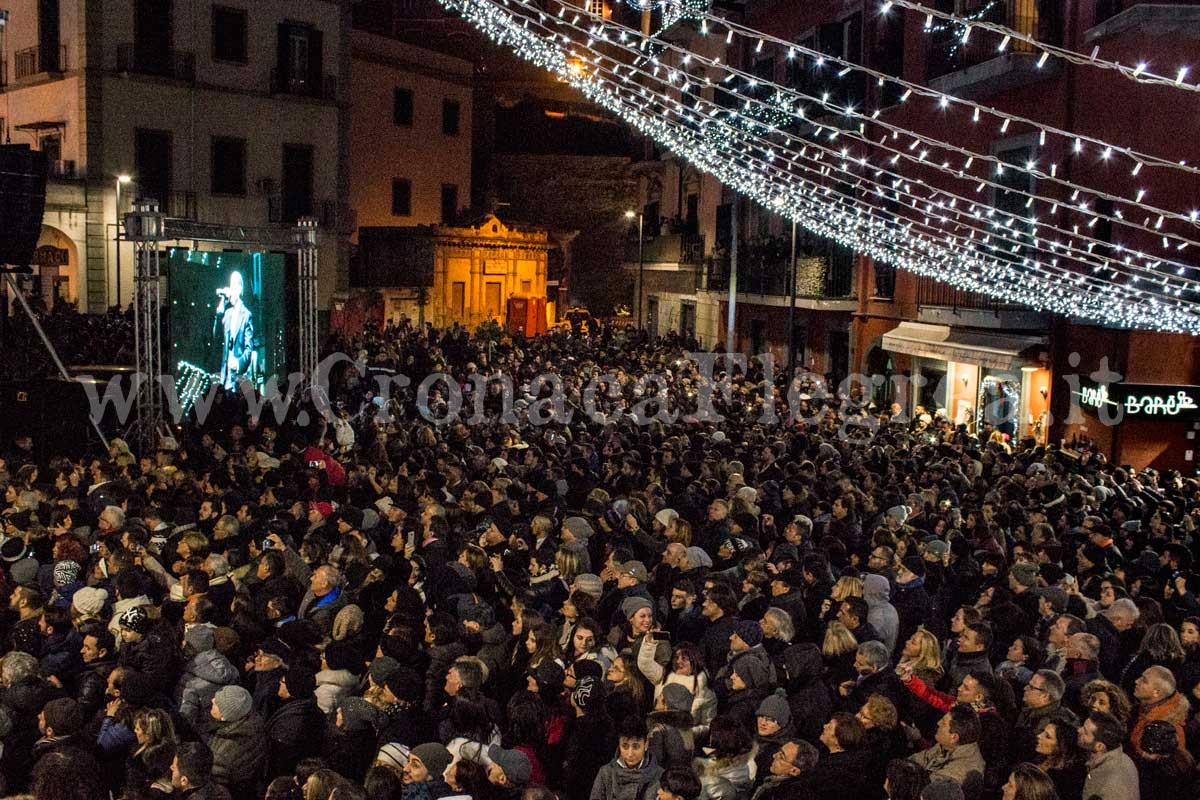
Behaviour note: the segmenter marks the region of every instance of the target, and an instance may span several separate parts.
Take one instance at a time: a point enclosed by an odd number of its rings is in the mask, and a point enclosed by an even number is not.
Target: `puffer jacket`
[[[234,797],[246,796],[246,788],[253,789],[262,779],[267,756],[267,739],[264,723],[258,715],[252,713],[237,722],[218,722],[209,737],[208,743],[213,755],[212,777],[214,781],[226,787]]]
[[[695,772],[701,783],[702,791],[699,800],[748,800],[755,782],[757,773],[755,758],[757,751],[756,745],[746,752],[735,756],[718,758],[710,756],[695,759],[694,765]]]
[[[342,696],[353,693],[359,683],[359,679],[347,670],[322,670],[316,673],[316,688],[314,693],[317,699],[318,707],[325,713],[330,713],[335,709],[337,702]]]
[[[179,714],[194,730],[198,730],[205,716],[209,714],[213,697],[221,687],[237,684],[240,676],[236,668],[218,651],[214,649],[198,653],[190,659],[177,685],[175,695],[179,703]]]

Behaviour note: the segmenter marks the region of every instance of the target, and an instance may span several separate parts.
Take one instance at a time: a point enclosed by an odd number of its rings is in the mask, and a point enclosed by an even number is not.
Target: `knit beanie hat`
[[[215,638],[213,629],[206,625],[192,625],[184,635],[185,643],[197,654],[205,652],[214,648],[215,644]]]
[[[16,561],[10,569],[10,574],[14,583],[23,586],[36,586],[40,564],[37,560],[31,557],[26,557]],[[5,542],[22,542],[16,538],[10,538]]]
[[[252,711],[252,695],[244,688],[238,685],[224,686],[214,694],[213,702],[217,707],[224,722],[234,722],[242,720]]]
[[[1179,749],[1177,733],[1174,725],[1166,720],[1156,720],[1149,723],[1143,730],[1141,742],[1141,748],[1143,752],[1151,755],[1162,756],[1171,755]]]
[[[353,637],[362,629],[364,622],[364,615],[362,610],[359,606],[351,604],[346,606],[339,611],[334,620],[332,628],[332,639],[340,641]]]
[[[137,606],[124,611],[117,620],[120,627],[128,629],[140,635],[144,635],[150,630],[151,624],[151,620],[142,606]]]
[[[1039,574],[1039,569],[1037,565],[1026,563],[1017,563],[1010,570],[1010,574],[1015,581],[1020,585],[1026,587],[1031,587],[1036,586]]]
[[[375,707],[365,699],[355,696],[344,696],[337,702],[337,709],[340,713],[342,723],[340,728],[347,733],[356,733],[377,727],[378,713]]]
[[[369,666],[368,673],[371,682],[377,686],[383,686],[389,675],[400,667],[399,662],[392,658],[387,656],[381,656],[374,659]]]
[[[669,711],[684,712],[691,712],[694,700],[694,694],[683,686],[679,684],[672,683],[666,685],[662,691],[662,697]]]
[[[520,750],[503,748],[493,743],[489,748],[487,755],[489,759],[503,771],[510,786],[522,787],[529,783],[532,773],[532,767],[527,755]]]
[[[407,764],[411,752],[409,747],[397,742],[390,742],[382,746],[379,750],[375,759],[375,763],[387,766],[397,770],[403,770]]]
[[[768,679],[767,669],[758,658],[749,657],[738,659],[732,672],[740,677],[747,689],[753,689],[765,685]]]
[[[561,691],[565,678],[565,670],[553,660],[545,660],[530,672],[541,690],[554,695]]]
[[[591,659],[581,659],[573,662],[572,667],[577,682],[587,678],[592,678],[598,681],[602,680],[606,671],[604,666],[599,661]]]
[[[740,620],[735,627],[734,632],[744,643],[750,647],[756,646],[762,643],[763,639],[763,635],[761,627],[758,622],[751,620]]]
[[[76,561],[65,560],[57,563],[53,569],[53,580],[55,587],[62,587],[71,583],[77,579],[81,569],[80,565]]]
[[[575,589],[598,599],[603,595],[603,583],[601,578],[597,575],[589,573],[577,575],[574,582]]]
[[[99,617],[103,611],[104,606],[108,598],[108,593],[105,589],[85,586],[75,592],[72,599],[72,606],[77,613],[86,618],[90,617],[95,618]]]
[[[639,596],[632,596],[624,600],[621,605],[621,609],[622,613],[627,619],[632,617],[642,609],[653,609],[652,603],[643,597]]]
[[[386,677],[384,684],[389,691],[396,697],[397,701],[414,702],[420,700],[423,694],[424,686],[420,676],[412,668],[398,667]]]
[[[440,779],[443,774],[453,760],[453,756],[445,746],[439,743],[424,743],[411,749],[411,756],[418,758],[435,779]]]
[[[769,718],[782,727],[786,727],[791,722],[791,714],[790,707],[785,697],[778,693],[774,693],[763,699],[756,711],[757,716]]]

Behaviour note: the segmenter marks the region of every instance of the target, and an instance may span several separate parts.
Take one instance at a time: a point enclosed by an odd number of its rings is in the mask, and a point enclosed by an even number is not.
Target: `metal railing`
[[[1002,310],[1022,308],[1022,306],[1000,302],[996,298],[979,293],[957,288],[951,285],[928,277],[920,276],[917,280],[917,306],[934,306],[951,308],[955,310],[971,310],[997,313]]]
[[[319,81],[311,81],[307,73],[297,74],[289,72],[281,72],[277,66],[270,70],[270,93],[277,95],[288,95],[333,101],[337,99],[337,76],[327,74],[322,76]]]
[[[1200,5],[1200,0],[1160,0],[1156,2],[1152,0],[1097,0],[1095,7],[1095,16],[1093,24],[1099,24],[1128,9],[1140,5],[1181,5],[1196,6]]]
[[[688,265],[698,265],[703,261],[704,245],[704,236],[696,234],[668,234],[653,236],[647,236],[642,246],[641,257],[645,263],[674,263]],[[636,263],[640,255],[636,236],[626,244],[626,261]]]
[[[195,82],[195,54],[176,50],[154,51],[139,48],[133,43],[118,44],[117,55],[117,71],[121,72],[154,76],[187,82]]]
[[[67,47],[63,45],[55,48],[30,47],[14,52],[14,78],[18,80],[40,74],[61,72],[65,70],[67,65]]]
[[[854,251],[829,248],[822,255],[805,254],[797,256],[794,267],[796,296],[801,298],[846,300],[855,298],[854,275]],[[756,251],[755,244],[739,245],[738,282],[738,294],[788,297],[791,290],[788,271],[788,256]],[[705,259],[703,270],[698,271],[697,287],[719,292],[728,291],[731,259],[728,253],[717,253]]]
[[[966,43],[962,43],[963,31],[962,26],[941,20],[935,20],[935,29],[929,33],[928,66],[928,78],[932,79],[984,63],[1008,53],[1033,53],[1033,48],[1025,43],[1013,40],[1005,53],[998,52],[995,37],[984,35],[971,36]],[[1033,37],[1046,44],[1059,45],[1063,43],[1065,20],[1062,0],[1002,0],[989,6],[978,21],[999,24]]]

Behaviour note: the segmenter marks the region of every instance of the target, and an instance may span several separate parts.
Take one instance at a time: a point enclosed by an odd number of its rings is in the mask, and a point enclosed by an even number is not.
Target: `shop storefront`
[[[1051,373],[1045,367],[1046,338],[1010,336],[948,326],[904,322],[882,337],[882,346],[887,352],[911,355],[913,364],[908,398],[914,413],[942,414],[977,435],[999,430],[1011,439],[1032,436],[1040,442],[1045,441]]]

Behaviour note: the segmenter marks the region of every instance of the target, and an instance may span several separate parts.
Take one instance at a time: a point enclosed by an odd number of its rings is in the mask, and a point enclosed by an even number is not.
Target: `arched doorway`
[[[78,277],[79,262],[78,249],[75,243],[67,234],[55,227],[44,224],[32,259],[33,275],[22,280],[22,287],[40,296],[47,309],[52,309],[56,302],[73,303],[77,301],[79,289]]]

